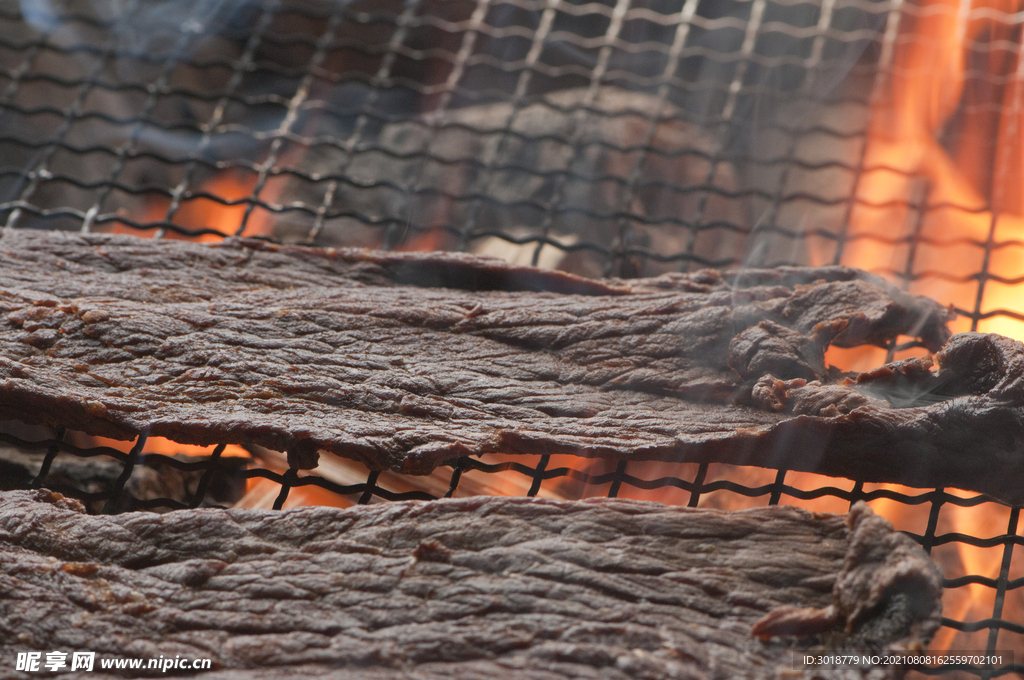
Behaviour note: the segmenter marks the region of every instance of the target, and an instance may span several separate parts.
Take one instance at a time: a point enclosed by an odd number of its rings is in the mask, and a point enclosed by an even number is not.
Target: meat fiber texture
[[[276,246],[261,241],[232,239],[216,246],[119,236],[9,230],[0,231],[0,416],[128,440],[143,432],[188,444],[256,444],[288,453],[293,467],[312,468],[321,449],[379,468],[421,475],[460,456],[488,453],[562,453],[636,460],[680,460],[762,465],[855,475],[868,481],[913,481],[927,461],[915,455],[879,466],[825,450],[836,427],[850,427],[872,447],[872,433],[899,417],[884,409],[852,425],[833,407],[814,417],[787,412],[786,386],[765,386],[759,379],[829,381],[836,377],[823,366],[827,344],[883,343],[901,334],[915,336],[935,350],[947,339],[949,312],[932,301],[906,294],[865,273],[842,267],[747,270],[742,275],[705,271],[629,281],[588,279],[460,254],[405,254]]]
[[[90,516],[76,502],[44,490],[0,493],[0,641],[5,661],[22,651],[95,651],[98,658],[211,658],[215,667],[202,678],[319,678],[332,671],[358,678],[678,678],[734,680],[741,678],[897,678],[902,667],[794,669],[793,650],[922,650],[939,624],[940,573],[921,549],[861,503],[845,517],[776,506],[732,513],[615,499],[563,502],[523,498],[482,497],[428,502],[397,502],[346,509],[310,507],[286,511],[206,510]],[[105,677],[98,667],[83,678]]]
[[[0,410],[2,416],[126,439],[144,432],[192,444],[257,444],[287,452],[294,467],[313,467],[320,448],[379,469],[420,474],[459,456],[487,453],[563,453],[633,460],[677,460],[760,465],[923,486],[963,486],[1013,500],[1024,487],[1004,471],[1015,467],[1021,430],[1019,412],[1000,395],[977,392],[982,382],[963,383],[964,399],[900,409],[884,393],[868,397],[861,384],[838,386],[822,355],[828,344],[884,343],[903,333],[936,350],[947,338],[948,312],[933,302],[904,293],[874,277],[846,268],[749,270],[735,276],[711,271],[630,281],[598,281],[457,254],[407,254],[277,247],[258,241],[231,240],[215,247],[126,237],[5,230],[0,239]],[[963,443],[985,440],[986,456],[962,457]]]

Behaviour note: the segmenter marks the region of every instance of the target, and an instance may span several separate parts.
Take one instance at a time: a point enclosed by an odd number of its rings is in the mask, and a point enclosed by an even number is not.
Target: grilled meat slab
[[[926,299],[908,295],[872,276],[843,267],[750,270],[735,274],[706,271],[633,280],[592,280],[459,254],[404,254],[276,246],[255,240],[230,240],[215,246],[121,236],[4,230],[0,240],[0,417],[71,428],[123,440],[145,433],[189,444],[256,444],[287,452],[293,467],[315,467],[319,449],[357,460],[372,468],[420,474],[461,456],[488,453],[563,453],[619,459],[715,462],[779,467],[908,484],[960,486],[1009,498],[1024,488],[991,464],[1015,458],[1019,424],[990,445],[990,459],[961,456],[960,443],[978,434],[970,399],[903,408],[859,385],[836,385],[841,376],[824,365],[824,348],[883,342],[908,334],[937,351],[948,338],[949,311]],[[960,381],[958,390],[984,401],[984,383]],[[1008,423],[1018,411],[994,398],[988,402]]]
[[[535,678],[897,678],[905,671],[898,667],[793,670],[793,650],[913,650],[925,645],[939,624],[940,575],[922,549],[860,503],[845,518],[780,506],[733,512],[668,507],[654,503],[609,499],[569,502],[489,497],[425,502],[397,502],[346,509],[311,507],[286,511],[203,510],[88,516],[76,501],[45,491],[0,493],[0,567],[4,596],[0,600],[0,648],[10,660],[20,651],[96,651],[98,658],[212,658],[215,678],[317,677],[344,670],[347,677],[479,678],[508,676]]]

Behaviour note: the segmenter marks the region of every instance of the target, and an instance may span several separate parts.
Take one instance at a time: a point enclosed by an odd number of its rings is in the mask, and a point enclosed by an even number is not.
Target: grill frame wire
[[[235,93],[244,74],[256,68],[254,56],[272,14],[267,8],[280,3],[267,1],[263,5],[265,10],[239,58],[227,65],[214,60],[203,62],[204,66],[232,66],[232,76],[219,95],[205,97],[211,100],[214,114],[206,121],[196,123],[196,131],[202,133],[194,151],[176,161],[185,165],[184,178],[173,187],[162,192],[172,201],[164,219],[142,222],[122,214],[102,213],[102,198],[85,210],[41,207],[30,202],[32,187],[43,178],[49,182],[60,181],[82,189],[93,188],[90,183],[71,177],[58,177],[47,167],[45,158],[27,171],[21,168],[18,175],[30,178],[29,185],[13,200],[0,202],[0,214],[6,213],[6,226],[18,226],[27,213],[43,218],[68,217],[78,221],[87,229],[117,225],[144,232],[156,231],[158,236],[171,232],[184,236],[224,236],[229,234],[209,228],[190,228],[174,221],[175,213],[183,199],[201,199],[225,206],[244,205],[247,213],[236,233],[243,231],[250,215],[256,208],[279,215],[298,210],[321,220],[329,215],[331,190],[326,191],[322,205],[271,204],[260,197],[261,189],[269,177],[291,174],[301,176],[297,169],[274,169],[275,153],[283,140],[311,146],[324,145],[340,146],[352,153],[360,144],[360,132],[374,115],[366,104],[360,110],[354,133],[344,140],[302,136],[291,129],[295,111],[303,105],[307,89],[305,81],[296,91],[296,96],[277,103],[289,106],[282,125],[274,130],[248,133],[255,139],[271,139],[274,149],[263,164],[212,162],[203,157],[214,131],[231,128],[224,120],[225,109],[231,104],[255,105],[257,99]],[[76,149],[63,138],[69,126],[63,126],[57,135],[37,145],[50,153],[58,149],[73,152],[109,153],[123,159],[154,154],[150,151],[134,151],[140,125],[155,125],[147,116],[156,95],[183,94],[203,100],[204,94],[167,86],[165,81],[168,73],[179,60],[181,47],[186,44],[188,33],[184,31],[179,37],[178,46],[165,56],[126,52],[133,59],[163,63],[163,71],[155,81],[144,89],[132,83],[122,89],[145,91],[148,96],[141,115],[122,121],[101,113],[51,107],[48,112],[65,115],[66,120],[94,118],[113,123],[128,122],[136,124],[126,143],[115,150],[100,147]],[[210,169],[242,168],[257,175],[257,186],[247,197],[231,200],[200,190],[191,190],[193,173],[199,167]],[[758,88],[742,84],[746,65],[751,62],[769,66],[775,62],[752,51],[759,21],[745,26],[744,42],[739,53],[737,72],[726,88],[723,116],[707,118],[709,123],[715,125],[728,124],[737,107],[737,96],[756,94]],[[676,58],[685,51],[685,42],[691,26],[698,27],[700,17],[695,15],[697,3],[691,1],[685,4],[676,21],[677,36],[666,52],[666,69],[654,81],[659,85],[658,102],[666,95],[675,73]],[[795,198],[776,192],[745,191],[733,196],[707,183],[692,190],[701,194],[701,206],[692,220],[659,219],[654,222],[687,227],[696,231],[737,226],[733,224],[702,224],[708,195],[724,195],[729,198],[741,198],[746,195],[777,203]],[[6,94],[16,93],[20,79],[32,68],[32,61],[38,51],[49,44],[44,40],[5,44],[0,38],[0,47],[26,50],[29,54],[14,72]],[[625,252],[619,253],[701,266],[723,266],[740,263],[738,259],[709,259],[687,252],[666,258],[658,252]],[[384,65],[371,79],[371,104],[377,87],[392,80],[388,68],[400,46],[397,41],[391,41],[382,61]],[[852,137],[858,133],[846,133],[824,126],[812,124],[803,128],[777,128],[792,137],[818,132],[838,137]],[[466,44],[460,50],[455,67],[464,65],[466,52],[472,49],[471,41],[481,30],[479,11],[466,22]],[[723,145],[712,153],[686,150],[685,155],[706,158],[713,166],[731,161],[734,153]],[[106,189],[139,194],[157,192],[157,187],[133,188],[117,181],[118,165],[108,181],[99,183]],[[110,88],[95,77],[104,64],[101,59],[92,74],[80,81],[82,87],[78,99],[83,100],[95,89]],[[504,237],[511,244],[519,241],[504,234],[481,231],[470,234],[464,229],[451,228],[452,234],[464,240],[492,236]],[[454,94],[461,72],[456,67],[439,91],[444,97]],[[525,60],[521,82],[529,84],[528,74],[542,70],[531,52]],[[27,114],[46,112],[47,107],[38,107],[34,110],[22,110],[7,97],[2,103],[5,109]],[[573,250],[542,235],[522,240],[541,246],[548,245]],[[502,129],[496,131],[503,141],[522,136],[510,127],[514,114]],[[319,59],[330,37],[330,30],[311,44],[318,49],[312,61]],[[109,57],[111,50],[101,50],[77,45],[75,50]],[[626,174],[627,192],[635,191],[636,169]],[[105,28],[105,24],[80,15],[76,20],[92,27]],[[320,181],[329,180],[333,185],[347,180],[343,172],[331,177],[317,176]],[[585,103],[573,111],[588,116],[600,113]],[[761,228],[792,238],[795,234],[789,230],[769,226]],[[428,114],[428,125],[435,125],[443,105]],[[643,144],[636,165],[637,169],[643,163],[650,144]],[[37,74],[33,79],[60,83],[63,79]],[[663,112],[647,116],[653,130]],[[354,217],[367,219],[365,215],[334,212],[333,217]],[[814,60],[797,62],[802,66],[813,69],[820,54]],[[634,220],[639,216],[626,212],[612,217]],[[817,236],[839,240],[835,233],[820,231]],[[400,218],[381,219],[381,224],[401,224]],[[0,19],[13,20],[17,16],[0,10]],[[857,0],[846,0],[849,6],[874,5]],[[813,168],[813,164],[797,161],[793,165],[806,169]],[[259,64],[260,71],[274,72],[273,65]],[[785,158],[768,160],[763,164],[770,165],[785,162]],[[396,34],[401,32],[403,21],[400,17],[396,20]],[[481,0],[477,9],[486,9],[490,0]],[[313,64],[303,80],[315,73],[317,66]],[[594,85],[601,77],[590,72],[590,79]],[[4,141],[22,144],[25,140],[8,138]],[[586,244],[587,249],[602,250],[601,246]],[[308,243],[314,244],[315,231],[311,231]],[[757,0],[757,7],[764,7],[766,0]],[[332,20],[344,13],[326,15]],[[844,203],[848,201],[834,200],[821,203]],[[539,207],[551,211],[552,203]],[[408,3],[411,10],[422,3]],[[814,37],[815,45],[820,43],[822,36]],[[288,69],[277,69],[278,73],[287,73]],[[304,42],[291,37],[290,42]],[[710,28],[716,25],[712,22],[706,22]],[[438,88],[425,88],[426,93]],[[893,0],[898,8],[901,0]],[[479,202],[480,196],[469,198]],[[448,127],[459,127],[448,122]],[[815,55],[821,50],[814,47]],[[560,177],[572,174],[563,172]],[[604,249],[608,255],[612,249]]]
[[[0,111],[33,115],[15,102],[21,84],[39,79],[81,87],[71,107],[50,107],[64,122],[53,136],[36,144],[42,155],[29,171],[2,171],[0,175],[28,180],[16,198],[0,203],[0,217],[9,227],[23,226],[27,218],[69,218],[86,231],[116,224],[141,234],[224,237],[230,234],[208,227],[194,228],[176,221],[183,204],[199,198],[222,206],[246,206],[235,234],[243,234],[256,210],[278,216],[299,210],[312,219],[306,242],[316,243],[330,219],[367,217],[335,206],[340,188],[353,182],[344,173],[358,157],[378,114],[372,109],[377,95],[395,82],[393,70],[399,58],[416,57],[416,50],[404,44],[410,32],[428,20],[416,14],[429,0],[409,0],[394,18],[395,28],[376,72],[369,79],[370,96],[359,111],[351,134],[341,142],[303,135],[299,123],[341,21],[369,20],[346,9],[323,16],[327,27],[320,37],[288,38],[298,43],[309,42],[314,51],[293,96],[280,101],[286,112],[275,129],[245,133],[271,145],[263,162],[212,161],[207,153],[219,132],[231,127],[228,112],[233,105],[253,106],[257,101],[241,88],[254,69],[274,70],[272,65],[258,63],[257,54],[282,3],[277,0],[261,0],[260,17],[238,57],[227,64],[232,74],[213,102],[210,116],[196,128],[201,133],[196,149],[177,160],[184,170],[175,185],[156,189],[169,200],[162,219],[141,221],[124,214],[104,213],[102,207],[113,191],[136,195],[153,193],[118,180],[127,163],[154,153],[140,143],[160,98],[174,92],[170,74],[183,61],[192,34],[184,30],[167,56],[151,57],[143,50],[132,59],[162,61],[159,74],[145,89],[146,98],[122,145],[84,150],[115,157],[108,179],[93,183],[52,173],[50,163],[58,152],[80,153],[66,137],[76,122],[93,115],[82,108],[92,92],[109,86],[99,79],[107,60],[119,53],[112,42],[104,47],[82,44],[75,49],[99,57],[93,71],[79,81],[31,72],[36,58],[53,47],[43,38],[17,43],[0,34],[0,49],[24,50],[23,62],[4,74],[9,83],[0,95]],[[445,496],[456,495],[463,473],[518,474],[532,480],[527,495],[538,495],[545,482],[568,478],[588,488],[608,486],[605,496],[614,497],[625,487],[648,490],[674,487],[690,493],[688,504],[695,507],[704,495],[724,491],[773,504],[833,497],[850,503],[886,499],[908,506],[928,505],[929,517],[924,534],[908,533],[927,550],[952,543],[1003,548],[998,579],[969,574],[944,579],[947,589],[977,584],[996,591],[992,617],[971,622],[944,617],[942,626],[963,632],[988,629],[987,652],[997,651],[1000,630],[1024,636],[1024,624],[1002,618],[1006,594],[1024,588],[1024,577],[1010,578],[1015,546],[1024,546],[1019,507],[1012,507],[1005,533],[986,539],[960,533],[936,534],[943,506],[972,507],[995,502],[981,496],[959,496],[938,488],[913,494],[887,489],[866,490],[859,481],[850,490],[828,485],[806,490],[786,483],[787,470],[780,470],[770,484],[750,486],[726,479],[707,481],[710,466],[700,465],[692,477],[663,477],[651,480],[629,474],[627,461],[612,471],[595,475],[565,466],[549,468],[550,458],[542,455],[535,465],[512,461],[493,463],[467,458],[451,462],[451,480]],[[112,490],[90,495],[75,489],[54,489],[87,501],[103,501],[108,512],[127,500],[129,507],[152,510],[198,507],[222,465],[223,444],[187,463],[161,454],[145,454],[146,436],[139,437],[128,453],[106,447],[75,447],[59,428],[52,439],[33,441],[0,432],[0,441],[23,450],[46,450],[45,462],[31,485],[40,488],[51,463],[60,452],[82,457],[105,456],[125,464]],[[488,11],[499,4],[539,9],[549,31],[534,32],[512,100],[512,113],[498,134],[502,141],[518,139],[513,124],[532,76],[552,68],[541,61],[542,48],[559,11],[606,14],[609,21],[599,59],[600,68],[587,69],[589,99],[571,112],[578,128],[588,118],[599,114],[592,96],[610,69],[608,56],[633,12],[630,3],[570,5],[554,0],[479,0],[466,22],[452,68],[442,83],[426,89],[439,100],[422,125],[432,132],[446,125],[443,114],[460,94],[457,89],[481,36],[490,39],[504,30],[487,24]],[[735,160],[727,131],[712,152],[687,152],[708,161],[709,167],[694,217],[666,219],[659,224],[690,229],[685,251],[667,256],[630,247],[628,233],[638,216],[625,209],[613,217],[619,226],[618,238],[606,250],[608,271],[630,256],[672,262],[682,267],[742,264],[745,254],[722,260],[698,254],[695,241],[704,230],[744,228],[705,219],[711,196],[735,197],[712,183],[716,166]],[[649,15],[673,27],[664,69],[654,78],[656,104],[637,158],[622,184],[627,203],[637,193],[642,169],[692,31],[711,25],[699,15],[697,0],[686,0],[677,14]],[[279,204],[261,197],[269,182],[286,175],[302,176],[301,169],[280,167],[288,143],[310,148],[331,143],[345,151],[345,163],[332,176],[303,178],[327,183],[319,204]],[[293,489],[311,485],[365,503],[381,500],[430,500],[437,497],[424,491],[396,492],[379,485],[379,473],[369,472],[363,484],[341,485],[311,474],[253,467],[243,476],[269,480],[281,486],[274,506],[281,509]],[[144,458],[203,475],[188,504],[165,498],[142,500],[130,498],[125,488],[132,471]],[[813,170],[816,165],[796,157],[796,139],[813,132],[844,138],[864,135],[814,123],[808,126],[773,126],[792,140],[782,158],[765,161],[765,165],[783,164],[783,179],[775,191],[745,190],[739,193],[766,201],[775,216],[795,195],[786,191],[790,169]],[[735,57],[739,64],[729,84],[722,115],[710,122],[728,127],[741,93],[748,93],[744,80],[750,64],[763,66],[764,57],[755,50],[768,0],[753,0],[749,21],[737,21],[745,36]],[[566,246],[551,235],[557,201],[542,206],[545,217],[537,233],[522,237],[476,227],[475,221],[445,227],[463,248],[479,237],[495,236],[509,243],[533,245],[531,260],[536,264],[544,247],[602,249],[592,244]],[[1024,321],[1024,315],[1010,310],[982,311],[986,282],[1019,283],[1024,280],[987,271],[991,253],[1000,248],[1024,245],[1021,240],[995,240],[995,216],[986,241],[973,243],[984,251],[984,266],[975,276],[979,289],[972,309],[956,309],[975,331],[982,320],[1003,314]],[[887,3],[869,101],[879,98],[890,71],[901,16],[912,8],[896,0]],[[200,173],[240,167],[257,176],[251,192],[243,198],[231,199],[195,188]],[[41,184],[54,181],[100,192],[87,210],[32,203]],[[834,262],[840,264],[849,235],[843,230],[816,229],[797,232],[771,221],[746,229],[745,233],[796,239],[814,237],[834,242]],[[928,207],[926,195],[915,205],[919,226],[888,242],[909,247],[905,268],[886,271],[907,286],[922,277],[913,268],[916,246],[930,241],[918,229]],[[1024,673],[1024,662],[997,668],[966,668],[969,677],[991,678]],[[118,23],[73,13],[69,20],[103,31]],[[400,189],[413,194],[429,160],[424,149],[412,182]],[[417,231],[394,217],[375,225],[395,233]],[[847,219],[857,199],[830,200],[812,195],[809,200],[845,207]],[[818,45],[831,30],[829,20],[822,19],[813,38]],[[573,160],[556,181],[556,198],[572,174]],[[866,170],[863,153],[850,168],[857,178]],[[0,21],[14,21],[17,14],[0,4]],[[834,5],[876,7],[877,3],[835,1]],[[923,669],[923,675],[945,675],[954,669]],[[384,234],[383,246],[397,245],[396,237]],[[26,145],[26,139],[0,139],[4,142]],[[893,344],[890,358],[907,348]]]

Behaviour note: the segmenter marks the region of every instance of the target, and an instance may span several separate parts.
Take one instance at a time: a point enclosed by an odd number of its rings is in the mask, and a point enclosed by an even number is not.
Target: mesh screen
[[[903,164],[905,147],[888,157],[871,141],[879,110],[893,111],[892,82],[916,76],[905,46],[928,39],[911,30],[943,16],[970,38],[960,97],[929,142],[955,162],[975,131],[1013,99],[1021,17],[1013,12],[956,3],[850,0],[500,0],[319,0],[0,2],[0,221],[10,227],[133,233],[142,236],[212,240],[239,234],[284,242],[413,250],[458,249],[590,275],[638,276],[710,266],[845,263],[872,269],[958,309],[954,330],[1018,331],[1023,309],[1012,304],[1024,267],[1005,195],[937,193],[943,178]],[[303,503],[350,504],[488,493],[559,497],[619,496],[726,509],[785,502],[838,513],[862,498],[928,549],[946,573],[946,616],[934,646],[974,650],[1017,649],[1019,661],[994,668],[924,668],[921,674],[989,678],[1024,674],[1024,555],[1018,509],[956,490],[923,490],[775,470],[714,465],[600,463],[561,456],[463,458],[422,479],[370,471],[331,457],[310,473],[290,470],[280,452],[223,446],[201,449],[141,438],[130,447],[77,433],[8,423],[3,426],[0,472],[6,489],[46,486],[83,500],[93,512],[220,506],[281,508]],[[978,180],[998,189],[1012,162],[1000,162],[998,133],[981,145]],[[830,359],[853,369],[921,351],[896,342],[888,351],[833,353]],[[957,233],[943,229],[957,219],[972,226]]]

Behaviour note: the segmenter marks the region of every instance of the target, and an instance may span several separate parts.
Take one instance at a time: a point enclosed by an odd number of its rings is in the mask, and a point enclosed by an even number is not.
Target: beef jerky
[[[799,379],[783,381],[766,375],[752,391],[762,407],[790,415],[783,428],[792,433],[791,445],[807,451],[817,436],[818,467],[834,474],[856,478],[886,478],[916,487],[949,486],[985,492],[1005,501],[1018,503],[1024,500],[1024,463],[1020,454],[1024,447],[1024,343],[993,334],[966,333],[955,335],[934,358],[916,358],[893,363],[833,385]]]
[[[581,678],[895,678],[905,670],[897,667],[793,670],[793,650],[896,652],[923,648],[939,625],[940,574],[921,549],[860,503],[845,518],[779,506],[729,513],[615,499],[568,502],[493,497],[422,502],[398,502],[340,510],[315,506],[288,511],[195,510],[93,517],[75,511],[75,502],[43,491],[0,494],[0,638],[5,659],[20,651],[95,651],[99,657],[212,658],[218,678],[320,676],[345,671],[373,677],[480,678],[484,677]]]
[[[312,467],[321,448],[374,468],[421,474],[460,456],[487,453],[559,453],[645,460],[686,460],[817,469],[814,452],[803,464],[787,443],[800,434],[790,414],[762,408],[749,399],[751,374],[773,370],[779,379],[820,374],[825,344],[879,343],[906,333],[937,349],[947,337],[948,311],[930,301],[901,292],[876,278],[848,268],[750,270],[741,277],[710,271],[632,281],[595,281],[458,254],[398,254],[272,246],[263,242],[234,240],[215,246],[111,236],[5,230],[0,245],[0,416],[126,439],[143,432],[188,444],[250,443],[288,452],[292,466]],[[815,452],[826,443],[831,425],[824,423],[798,444]]]

